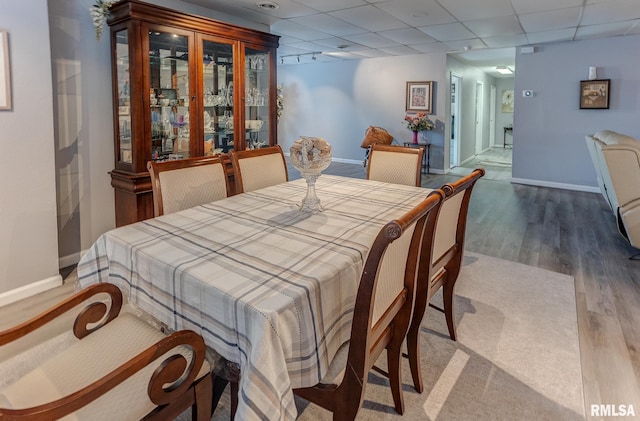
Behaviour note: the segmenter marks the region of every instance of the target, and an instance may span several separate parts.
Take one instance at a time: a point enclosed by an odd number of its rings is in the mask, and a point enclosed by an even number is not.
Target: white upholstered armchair
[[[595,168],[599,186],[602,194],[615,216],[620,233],[636,248],[640,248],[640,140],[613,131],[605,130],[586,136],[586,142]]]

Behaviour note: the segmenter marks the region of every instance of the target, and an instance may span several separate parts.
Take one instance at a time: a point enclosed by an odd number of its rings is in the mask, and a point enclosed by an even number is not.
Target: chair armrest
[[[83,302],[100,294],[108,294],[111,304],[108,309],[104,302],[94,302],[88,305],[77,317],[74,324],[74,333],[76,337],[81,338],[95,331],[118,316],[121,309],[123,300],[121,291],[115,285],[107,283],[100,283],[91,285],[35,317],[7,330],[0,332],[0,346],[7,344],[32,332],[64,314]],[[99,323],[89,328],[87,327],[91,323]]]
[[[194,382],[197,378],[205,360],[205,345],[203,339],[193,331],[183,330],[174,333],[161,339],[104,376],[83,388],[54,401],[28,408],[14,409],[0,408],[0,418],[5,416],[11,419],[19,417],[31,417],[36,416],[42,419],[57,419],[76,411],[102,396],[146,367],[156,363],[157,367],[149,379],[147,390],[150,400],[157,406],[168,404],[179,398]],[[184,357],[185,347],[194,352],[190,362]],[[166,358],[160,362],[155,361],[166,353]],[[73,362],[69,361],[69,367],[73,368]]]

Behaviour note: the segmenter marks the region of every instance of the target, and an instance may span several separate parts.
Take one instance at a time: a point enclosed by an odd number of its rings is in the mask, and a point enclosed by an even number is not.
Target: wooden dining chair
[[[369,163],[367,171],[367,179],[381,181],[390,183],[417,186],[421,186],[421,170],[424,152],[423,148],[416,148],[376,144],[371,146],[369,157]]]
[[[121,312],[123,296],[114,284],[98,283],[85,288],[32,319],[0,333],[0,347],[9,344],[52,323],[81,304],[86,304],[73,323],[74,342],[0,390],[0,419],[48,420],[61,418],[71,414],[78,420],[172,420],[191,407],[193,420],[211,420],[212,384],[209,365],[205,359],[205,345],[201,336],[187,329],[167,335],[130,312]]]
[[[333,420],[354,420],[364,399],[368,375],[379,355],[386,349],[389,379],[396,412],[404,413],[400,364],[402,347],[412,314],[418,262],[421,256],[429,256],[434,234],[435,222],[443,195],[440,190],[436,190],[417,206],[399,219],[387,223],[380,231],[372,245],[364,264],[357,292],[351,329],[351,340],[341,347],[332,361],[327,373],[318,385],[293,390],[295,394],[333,412]]]
[[[256,149],[240,151],[231,151],[230,156],[234,173],[236,188],[236,193],[248,192],[288,181],[288,174],[286,162],[282,149],[278,144],[274,146]]]
[[[446,184],[441,187],[445,195],[436,224],[435,239],[431,256],[424,255],[420,259],[416,292],[416,301],[411,324],[407,336],[407,349],[410,366],[415,389],[421,394],[423,388],[423,384],[420,365],[420,345],[419,336],[424,315],[428,305],[444,313],[451,339],[456,341],[456,330],[454,308],[454,300],[455,286],[460,270],[463,256],[465,235],[468,209],[472,191],[475,184],[485,173],[484,169],[480,168],[474,170],[471,174],[462,178],[451,184]],[[444,310],[430,304],[430,300],[441,287],[443,291]]]
[[[214,201],[227,197],[229,190],[229,184],[224,165],[220,157],[200,157],[160,162],[149,161],[146,165],[151,177],[154,208],[154,216],[160,216]]]

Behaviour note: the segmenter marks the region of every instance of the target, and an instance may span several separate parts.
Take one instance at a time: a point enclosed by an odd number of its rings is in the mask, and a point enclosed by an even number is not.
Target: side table
[[[512,136],[513,134],[513,127],[511,126],[506,126],[505,128],[504,126],[503,143],[503,148],[506,148],[506,138],[507,132],[510,132]]]
[[[404,147],[420,148],[424,148],[422,168],[422,173],[428,174],[430,167],[430,149],[431,143],[425,142],[420,142],[416,143],[410,142],[404,142]]]

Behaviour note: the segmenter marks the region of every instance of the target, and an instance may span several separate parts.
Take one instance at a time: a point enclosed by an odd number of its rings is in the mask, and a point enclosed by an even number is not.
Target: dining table
[[[208,347],[240,367],[239,397],[236,420],[292,420],[298,417],[292,389],[315,385],[321,380],[340,346],[350,340],[350,327],[358,284],[368,251],[379,231],[386,223],[403,215],[425,199],[431,189],[323,174],[316,181],[315,188],[322,205],[322,212],[301,211],[299,206],[307,191],[305,179],[294,180],[113,229],[101,235],[82,257],[78,265],[79,287],[99,282],[109,282],[118,286],[132,304],[173,330],[190,329],[202,335]]]

